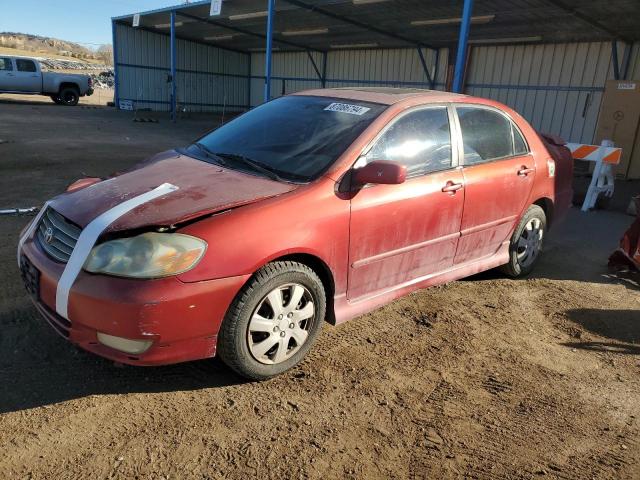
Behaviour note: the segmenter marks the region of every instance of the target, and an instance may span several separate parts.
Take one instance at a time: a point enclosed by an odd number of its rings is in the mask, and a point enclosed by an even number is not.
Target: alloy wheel
[[[312,325],[315,320],[315,307],[312,296],[307,288],[300,284],[295,283],[280,286],[274,289],[261,300],[253,313],[248,326],[247,337],[248,344],[251,355],[259,362],[265,364],[276,364],[284,362],[297,352],[307,340]]]
[[[539,218],[532,218],[525,226],[518,240],[516,251],[518,262],[523,268],[526,268],[533,263],[539,254],[541,249],[544,232],[543,233],[542,223]]]

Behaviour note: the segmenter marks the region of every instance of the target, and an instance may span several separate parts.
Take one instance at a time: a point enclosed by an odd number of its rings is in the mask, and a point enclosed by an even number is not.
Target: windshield
[[[307,182],[315,179],[328,169],[347,148],[387,106],[352,100],[307,96],[287,96],[266,103],[246,113],[203,137],[188,149],[188,153],[209,161],[221,163],[231,168],[237,168],[259,174],[272,172],[272,178],[296,182]]]

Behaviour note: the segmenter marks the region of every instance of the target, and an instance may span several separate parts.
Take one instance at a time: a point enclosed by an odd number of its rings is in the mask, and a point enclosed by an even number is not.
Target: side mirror
[[[394,162],[383,160],[376,160],[360,168],[354,169],[353,176],[355,183],[362,185],[367,184],[401,184],[405,182],[406,178],[406,166],[398,164]]]

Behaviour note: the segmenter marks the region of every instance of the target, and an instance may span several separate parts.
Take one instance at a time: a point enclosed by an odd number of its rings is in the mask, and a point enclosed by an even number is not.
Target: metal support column
[[[118,70],[117,39],[116,26],[116,22],[112,20],[112,44],[113,56],[114,78],[114,104],[116,109],[119,109],[119,91],[118,80],[119,74]]]
[[[453,87],[452,92],[461,93],[463,83],[468,39],[470,27],[473,4],[473,0],[464,0],[462,19],[460,29],[456,60]]]
[[[171,115],[171,119],[174,123],[177,117],[176,78],[177,63],[176,54],[176,36],[175,25],[176,15],[175,11],[171,11],[170,16],[170,48],[171,80],[171,97],[170,101]]]
[[[326,88],[327,69],[327,65],[328,53],[327,51],[323,52],[323,59],[322,72],[321,85],[323,89]]]
[[[435,89],[437,85],[437,81],[439,72],[440,52],[440,49],[437,49],[435,55],[435,64],[433,78],[433,85],[430,89]]]
[[[429,88],[432,89],[434,88],[434,81],[429,71],[424,55],[422,51],[422,47],[418,45],[417,50],[417,52],[419,56],[419,58],[423,67],[424,72],[427,78],[429,84]]]
[[[267,34],[266,43],[266,51],[265,78],[264,101],[267,102],[271,99],[271,87],[272,65],[272,55],[273,33],[273,23],[275,12],[275,0],[268,0]]]
[[[627,80],[628,76],[631,58],[631,55],[633,47],[633,43],[627,43],[623,54],[622,65],[622,73],[621,71],[622,80]]]
[[[614,79],[616,80],[620,80],[620,75],[619,62],[618,55],[617,40],[613,39],[611,44],[612,48],[612,59]]]

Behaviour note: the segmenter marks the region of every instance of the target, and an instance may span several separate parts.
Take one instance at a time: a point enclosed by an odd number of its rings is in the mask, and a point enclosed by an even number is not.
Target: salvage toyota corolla
[[[137,365],[158,365],[219,356],[228,366],[250,379],[264,379],[280,373],[302,361],[320,332],[324,320],[337,324],[408,293],[499,266],[511,278],[529,274],[538,260],[548,227],[565,213],[571,200],[571,156],[559,139],[541,136],[515,111],[489,100],[435,91],[383,89],[323,89],[285,96],[249,111],[184,148],[162,153],[129,171],[107,179],[83,179],[71,185],[66,192],[47,202],[19,239],[18,258],[23,280],[39,312],[57,332],[82,348],[119,362]]]

